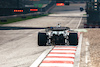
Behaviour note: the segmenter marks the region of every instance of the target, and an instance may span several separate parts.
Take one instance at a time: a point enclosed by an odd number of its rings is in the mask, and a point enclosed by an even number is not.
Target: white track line
[[[65,56],[68,57],[66,56],[75,57],[75,55],[73,54],[50,54],[47,56]]]
[[[86,46],[86,54],[85,59],[86,65],[87,67],[88,59],[88,46]]]
[[[51,67],[53,66],[54,67],[73,67],[73,64],[68,64],[56,63],[42,63],[39,67],[45,66],[48,67],[46,66]]]
[[[56,49],[77,49],[75,48],[53,48]]]
[[[81,17],[79,22],[76,28],[78,29],[79,26],[82,20],[82,17]]]
[[[72,53],[75,53],[77,51],[71,51],[63,50],[65,51],[58,50],[54,50],[50,52],[63,52],[70,53],[68,52]]]
[[[39,56],[39,58],[29,67],[38,67],[38,66],[47,55],[52,49],[52,47],[49,48],[51,49],[48,49],[41,54],[41,56]]]
[[[44,61],[46,60],[51,61],[49,60],[56,61],[74,61],[74,59],[70,58],[65,58],[67,59],[63,58],[45,58]]]
[[[86,66],[87,67],[87,65],[89,61],[89,53],[88,49],[89,45],[90,45],[88,41],[86,43],[86,47],[85,51],[86,49],[86,54],[85,58]]]
[[[80,54],[81,50],[82,38],[82,34],[80,34],[79,42],[78,45],[75,56],[74,67],[79,67],[80,63]]]

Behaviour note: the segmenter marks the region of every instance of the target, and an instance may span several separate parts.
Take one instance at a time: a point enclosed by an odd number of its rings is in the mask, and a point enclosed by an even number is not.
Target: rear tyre
[[[41,46],[46,46],[47,41],[47,37],[46,33],[40,33],[39,31],[38,36],[38,45]]]
[[[76,33],[70,33],[69,36],[69,45],[78,45],[78,34]]]

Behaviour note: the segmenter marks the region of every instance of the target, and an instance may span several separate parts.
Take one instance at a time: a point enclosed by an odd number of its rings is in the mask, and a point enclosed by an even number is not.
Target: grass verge
[[[11,18],[6,19],[3,21],[0,20],[0,24],[2,25],[3,24],[7,24],[16,22],[26,20],[36,18],[43,17],[44,16],[48,16],[48,14],[44,14],[42,15],[30,16],[25,16],[21,17]],[[5,20],[6,20],[6,21],[5,22]]]

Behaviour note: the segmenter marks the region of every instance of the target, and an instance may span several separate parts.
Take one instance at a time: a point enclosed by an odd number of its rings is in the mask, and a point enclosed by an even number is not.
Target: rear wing
[[[61,31],[70,30],[70,28],[68,27],[47,27],[46,30],[51,31]]]

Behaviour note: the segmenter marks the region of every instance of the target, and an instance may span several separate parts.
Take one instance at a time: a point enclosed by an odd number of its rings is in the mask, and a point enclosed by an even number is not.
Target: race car
[[[45,30],[45,32],[39,32],[38,35],[38,45],[40,46],[53,45],[78,45],[78,32],[72,30],[71,31],[69,27],[61,27],[58,23],[58,26],[56,27],[47,27]]]

